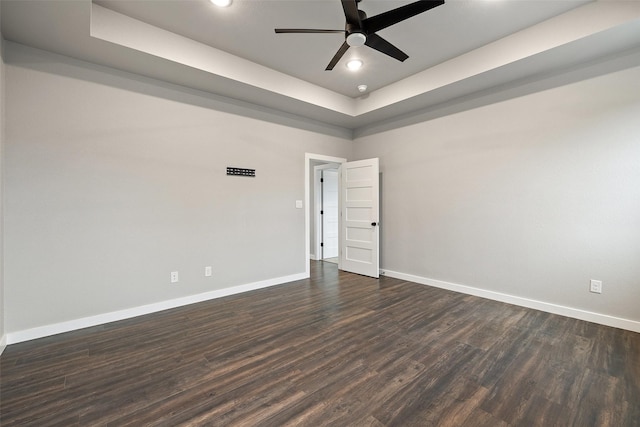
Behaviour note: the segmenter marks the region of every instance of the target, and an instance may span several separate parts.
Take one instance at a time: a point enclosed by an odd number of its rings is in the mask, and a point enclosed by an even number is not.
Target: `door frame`
[[[335,157],[310,153],[305,153],[305,160],[304,171],[305,169],[304,180],[305,206],[304,212],[305,218],[305,276],[310,278],[310,264],[311,258],[310,245],[310,226],[311,220],[310,201],[310,186],[312,185],[310,177],[312,169],[312,162],[317,162],[340,164],[347,162],[346,158]]]

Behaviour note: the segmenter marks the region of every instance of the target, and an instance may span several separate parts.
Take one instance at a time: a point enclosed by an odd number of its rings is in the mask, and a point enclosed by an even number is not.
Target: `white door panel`
[[[341,213],[342,217],[340,266],[343,270],[378,278],[379,274],[379,176],[379,163],[377,158],[351,162],[343,163],[341,167]]]

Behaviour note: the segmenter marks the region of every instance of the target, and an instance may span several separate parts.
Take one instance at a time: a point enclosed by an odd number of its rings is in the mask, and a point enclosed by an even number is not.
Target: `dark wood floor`
[[[111,324],[10,346],[1,357],[1,426],[141,426],[146,425],[279,426],[289,425],[324,426],[640,426],[640,334],[629,332],[385,277],[378,280],[338,272],[335,264],[313,262],[311,279],[184,307]]]

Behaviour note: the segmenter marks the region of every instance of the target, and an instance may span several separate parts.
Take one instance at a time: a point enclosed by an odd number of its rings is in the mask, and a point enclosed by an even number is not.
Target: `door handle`
[[[374,227],[378,225],[377,222],[373,222],[370,224]]]

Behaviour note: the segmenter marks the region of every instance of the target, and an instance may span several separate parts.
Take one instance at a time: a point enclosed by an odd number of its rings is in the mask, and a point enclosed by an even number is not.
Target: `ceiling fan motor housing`
[[[345,27],[346,33],[346,40],[347,44],[351,47],[358,47],[364,45],[367,39],[367,35],[363,28],[361,28],[361,25],[357,25],[355,23],[351,23],[347,22]],[[360,19],[360,24],[365,20],[366,20],[367,16],[365,12],[361,10],[358,10],[358,14]]]

